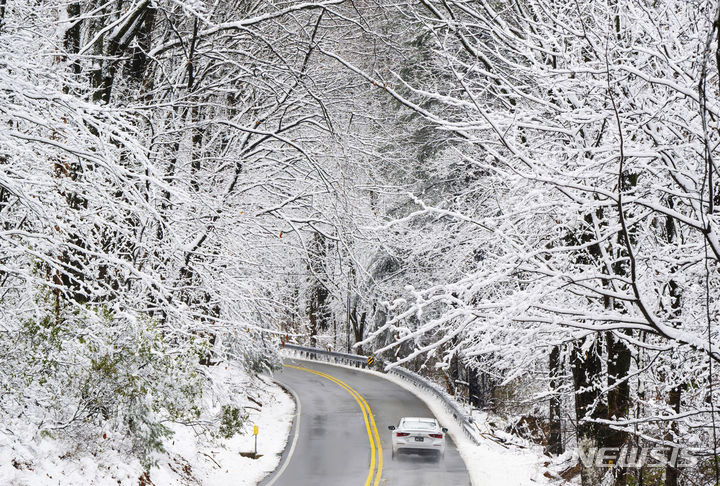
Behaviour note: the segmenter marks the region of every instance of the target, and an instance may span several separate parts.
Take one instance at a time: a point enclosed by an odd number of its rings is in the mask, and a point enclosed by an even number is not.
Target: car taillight
[[[438,439],[442,439],[443,437],[443,435],[441,434],[429,434],[430,437]]]
[[[396,437],[405,437],[410,435],[409,433],[397,432],[396,435]]]

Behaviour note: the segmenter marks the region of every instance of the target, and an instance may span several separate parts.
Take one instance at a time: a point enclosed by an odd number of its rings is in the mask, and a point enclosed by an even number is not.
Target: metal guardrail
[[[480,444],[481,440],[475,427],[471,416],[463,411],[460,405],[440,386],[417,374],[400,366],[395,366],[386,373],[393,374],[406,381],[411,383],[420,388],[430,392],[442,402],[444,407],[453,417],[461,427],[467,437],[475,443]],[[293,352],[301,358],[344,364],[362,368],[368,368],[368,357],[359,355],[330,351],[286,343],[284,349]]]
[[[301,357],[321,361],[325,361],[351,365],[357,367],[367,368],[368,362],[368,358],[365,356],[331,351],[327,351],[322,349],[303,346],[286,343],[283,349],[292,351]]]

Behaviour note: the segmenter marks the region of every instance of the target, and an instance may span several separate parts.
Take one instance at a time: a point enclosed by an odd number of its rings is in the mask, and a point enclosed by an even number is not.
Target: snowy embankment
[[[278,386],[266,377],[250,378],[241,368],[226,364],[211,368],[216,389],[207,396],[225,395],[237,398],[247,416],[241,433],[227,439],[212,436],[199,425],[167,424],[175,433],[164,445],[166,452],[158,456],[157,467],[151,469],[149,478],[143,476],[141,462],[117,451],[122,449],[122,439],[116,442],[108,436],[108,448],[93,454],[85,450],[82,443],[67,444],[47,438],[37,441],[7,435],[0,428],[0,486],[67,486],[88,485],[109,486],[128,485],[182,486],[191,485],[214,486],[254,486],[277,466],[288,436],[295,408],[293,399]],[[254,425],[259,426],[258,445],[258,460],[243,456],[239,453],[254,451],[254,438],[252,434]],[[217,415],[221,406],[208,398],[202,418]],[[32,437],[32,430],[28,430],[28,437]]]

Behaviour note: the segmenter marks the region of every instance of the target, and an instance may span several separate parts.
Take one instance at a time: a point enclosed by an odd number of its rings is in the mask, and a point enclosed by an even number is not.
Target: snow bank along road
[[[413,486],[470,486],[470,480],[464,463],[451,439],[447,437],[445,458],[439,462],[432,457],[413,455],[399,455],[395,460],[391,458],[391,438],[387,426],[396,424],[402,416],[433,416],[425,404],[410,392],[387,380],[355,370],[312,362],[287,360],[285,369],[274,377],[296,393],[298,402],[298,413],[294,430],[290,434],[288,447],[277,471],[262,482],[262,486]]]

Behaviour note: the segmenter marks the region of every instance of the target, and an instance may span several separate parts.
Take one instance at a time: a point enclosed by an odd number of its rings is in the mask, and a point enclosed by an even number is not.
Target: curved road
[[[387,426],[394,424],[403,416],[433,416],[424,403],[405,389],[387,380],[352,369],[299,360],[287,360],[285,369],[274,378],[297,394],[299,413],[278,469],[260,484],[264,486],[402,486],[470,486],[470,480],[464,463],[451,439],[447,437],[445,458],[439,461],[431,457],[414,455],[399,455],[396,459],[391,458],[391,438]],[[366,404],[372,413],[367,413]]]

